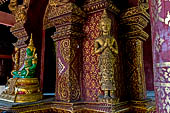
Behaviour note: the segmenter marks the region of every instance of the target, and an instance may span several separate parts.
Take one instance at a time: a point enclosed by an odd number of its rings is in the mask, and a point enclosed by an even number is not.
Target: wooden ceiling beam
[[[13,26],[15,23],[15,17],[12,15],[8,13],[0,11],[0,24],[8,26]]]

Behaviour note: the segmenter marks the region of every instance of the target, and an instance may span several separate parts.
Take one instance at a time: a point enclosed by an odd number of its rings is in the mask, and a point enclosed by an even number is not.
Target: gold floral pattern
[[[98,55],[94,54],[94,41],[99,35],[99,31],[98,26],[100,18],[101,18],[102,12],[97,12],[99,13],[96,13],[89,15],[87,22],[84,27],[84,31],[87,37],[85,39],[83,43],[83,71],[83,96],[85,101],[97,101],[97,99],[101,92],[101,87],[99,83],[100,78],[98,74],[99,70],[98,65]]]

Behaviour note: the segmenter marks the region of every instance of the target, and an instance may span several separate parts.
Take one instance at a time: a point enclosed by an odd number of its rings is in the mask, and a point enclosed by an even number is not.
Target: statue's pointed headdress
[[[105,22],[111,22],[111,20],[108,16],[107,11],[104,9],[100,22],[104,21]]]
[[[31,32],[31,37],[29,42],[29,46],[34,46],[32,37],[32,33]]]
[[[31,39],[30,37],[29,45],[26,47],[28,48],[35,53],[32,54],[36,53],[35,52],[35,48],[36,49],[34,46],[32,36],[32,32],[31,35]]]
[[[112,22],[110,18],[109,18],[106,10],[104,10],[102,16],[101,15],[101,20],[99,22],[99,28],[101,31],[101,23],[106,23],[110,25],[111,27],[111,22]]]
[[[102,16],[102,18],[108,18],[107,11],[104,9]]]

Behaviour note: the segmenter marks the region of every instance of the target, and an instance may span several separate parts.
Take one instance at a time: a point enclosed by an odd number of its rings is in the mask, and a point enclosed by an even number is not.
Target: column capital
[[[134,7],[127,9],[123,11],[122,12],[120,16],[121,20],[120,19],[121,32],[123,32],[123,35],[119,36],[123,38],[123,37],[131,39],[129,38],[135,38],[139,39],[143,41],[147,40],[149,36],[143,29],[148,25],[150,16],[149,15],[146,11],[146,9],[142,9],[141,7],[137,6],[135,7]]]
[[[128,32],[127,32],[120,36],[122,38],[132,39],[136,38],[140,40],[145,41],[149,38],[149,36],[142,28],[137,25],[132,25],[128,27]]]
[[[147,12],[146,10],[148,9],[144,8],[143,10],[143,7],[137,6],[133,7],[132,7],[122,11],[120,17],[122,19],[131,17],[137,15],[142,15],[148,20],[150,20],[150,16]]]
[[[75,3],[69,2],[64,4],[60,6],[56,6],[49,3],[47,7],[46,12],[44,18],[44,28],[49,28],[55,26],[59,26],[65,24],[69,24],[78,23],[82,24],[84,23],[84,19],[81,19],[86,17],[86,16],[85,12],[81,10],[82,9],[78,7]]]
[[[86,2],[85,1],[84,10],[85,11],[88,13],[93,13],[101,10],[102,9],[107,9],[116,14],[117,15],[120,11],[116,6],[116,4],[115,6],[111,0],[92,0],[94,1],[90,0]]]
[[[56,17],[57,18],[58,18],[62,16],[71,15],[79,15],[77,16],[85,17],[86,16],[85,13],[81,10],[82,9],[78,7],[75,3],[70,2],[68,3],[67,3],[61,6],[56,7],[49,4],[52,8],[52,9],[48,14],[48,19],[54,21]]]
[[[83,37],[83,33],[82,28],[83,28],[83,24],[85,21],[86,14],[77,6],[73,3],[68,3],[61,6],[53,8],[56,9],[52,11],[48,14],[48,18],[53,24],[56,27],[56,31],[52,37],[54,41],[63,39],[68,38],[70,38]]]
[[[55,31],[54,35],[51,36],[54,41],[56,41],[68,38],[80,38],[84,36],[83,32],[79,32],[82,31],[82,27],[81,27],[77,25],[72,24],[68,24],[66,25],[60,26],[56,26],[56,33]]]

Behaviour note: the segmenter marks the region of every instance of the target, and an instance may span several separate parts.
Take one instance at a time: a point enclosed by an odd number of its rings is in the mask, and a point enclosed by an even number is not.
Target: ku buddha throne
[[[16,64],[17,58],[18,52],[16,52],[15,57],[14,59],[13,59],[15,63],[14,70],[13,69],[11,73],[13,77],[14,78],[10,78],[8,81],[6,89],[0,94],[0,100],[4,100],[6,101],[23,103],[24,102],[30,102],[37,101],[41,99],[42,99],[42,94],[40,90],[38,78],[35,78],[35,72],[37,65],[37,56],[36,49],[34,46],[32,38],[32,34],[31,37],[29,44],[26,49],[26,54],[24,60],[24,64],[19,67],[21,68],[18,68],[18,64]],[[16,49],[17,51],[20,49]]]

